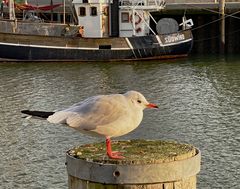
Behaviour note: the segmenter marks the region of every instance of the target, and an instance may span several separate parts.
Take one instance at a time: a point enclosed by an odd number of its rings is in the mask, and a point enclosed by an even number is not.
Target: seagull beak
[[[156,104],[150,103],[148,105],[147,103],[147,108],[158,108],[158,106]]]

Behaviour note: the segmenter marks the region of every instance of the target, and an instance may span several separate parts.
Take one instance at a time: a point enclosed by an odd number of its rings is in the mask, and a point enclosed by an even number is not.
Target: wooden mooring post
[[[219,12],[221,20],[220,21],[220,41],[219,43],[220,53],[223,54],[225,53],[225,0],[219,0]]]
[[[130,141],[117,141],[113,143],[114,150],[118,150],[124,152],[125,159],[119,160],[113,160],[108,158],[105,154],[105,143],[100,143],[90,144],[77,147],[69,150],[66,155],[66,161],[68,176],[68,183],[69,189],[138,189],[142,188],[147,189],[196,189],[196,176],[200,169],[200,162],[201,156],[200,151],[193,146],[188,144],[182,144],[174,142],[143,140],[132,140]]]

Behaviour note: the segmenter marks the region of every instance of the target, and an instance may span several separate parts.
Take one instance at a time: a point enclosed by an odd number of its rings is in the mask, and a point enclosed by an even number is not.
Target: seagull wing
[[[113,124],[114,122],[118,122],[121,118],[128,114],[128,109],[126,100],[123,95],[103,95],[99,96],[91,97],[79,103],[72,106],[67,109],[57,112],[48,118],[48,121],[54,123],[65,123],[74,128],[78,130],[82,130],[87,131],[95,130],[96,133],[98,127],[100,127]]]

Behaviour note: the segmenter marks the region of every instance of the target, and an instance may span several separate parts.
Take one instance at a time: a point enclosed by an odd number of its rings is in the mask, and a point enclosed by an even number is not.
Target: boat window
[[[129,23],[129,12],[122,12],[121,15],[121,22],[124,23]]]
[[[84,7],[79,7],[79,16],[86,16],[86,8]]]
[[[83,0],[83,3],[88,3],[88,0]]]
[[[90,15],[93,16],[97,16],[97,7],[90,7]]]

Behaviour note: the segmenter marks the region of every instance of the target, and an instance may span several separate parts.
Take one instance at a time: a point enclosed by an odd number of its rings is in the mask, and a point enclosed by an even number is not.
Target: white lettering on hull
[[[173,43],[179,41],[186,39],[185,38],[184,34],[170,34],[172,35],[165,36],[164,39],[165,43]]]

